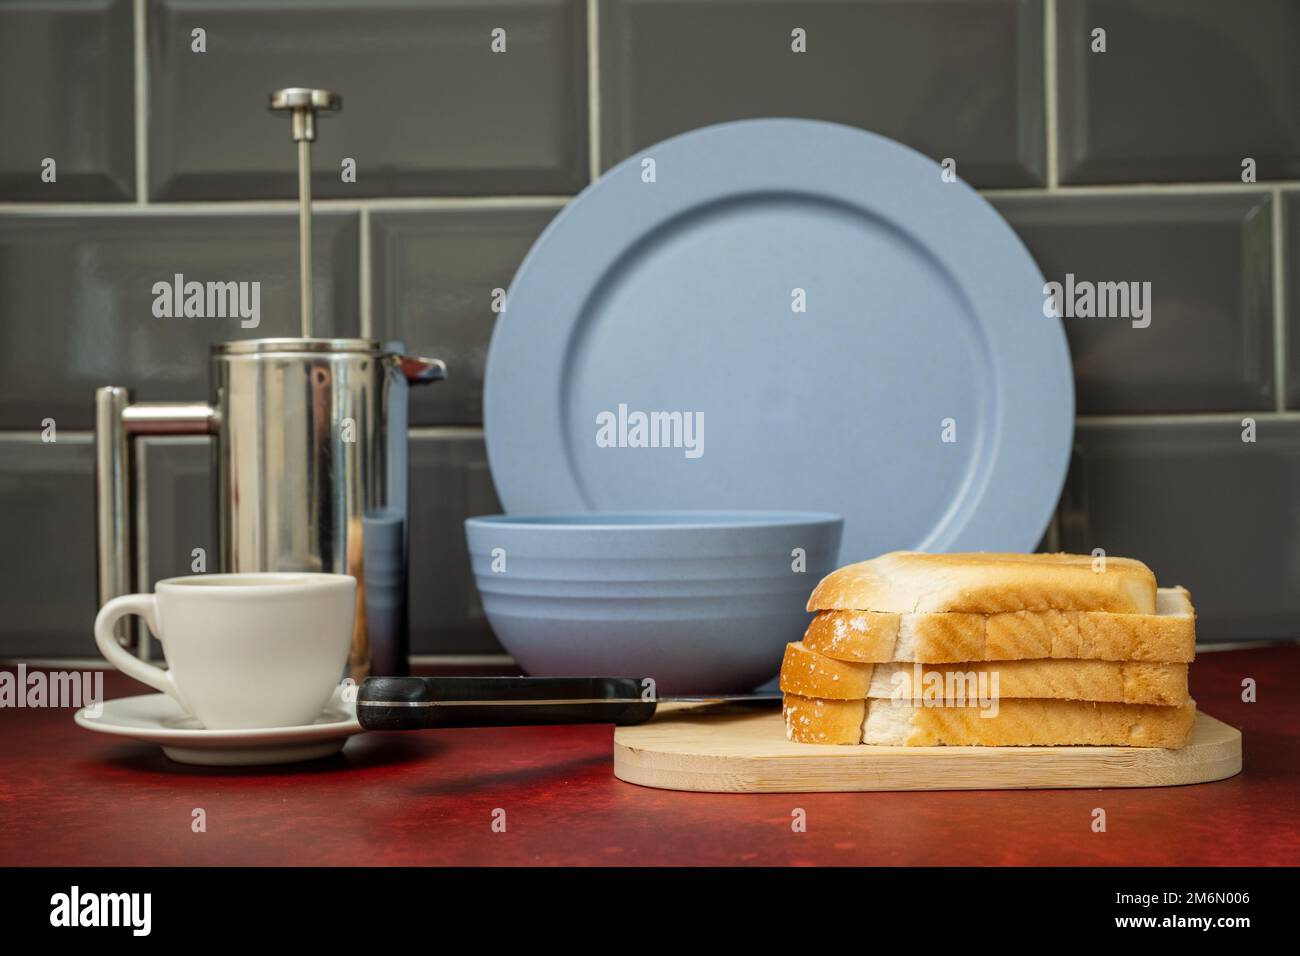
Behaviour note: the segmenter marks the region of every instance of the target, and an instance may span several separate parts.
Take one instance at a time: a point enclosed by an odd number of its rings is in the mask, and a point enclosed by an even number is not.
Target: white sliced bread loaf
[[[803,638],[810,649],[836,659],[859,662],[918,661],[925,663],[1038,659],[1090,659],[1116,661],[1187,662],[1195,657],[1195,612],[1186,588],[1159,588],[1155,615],[1088,611],[1006,612],[988,615],[969,613],[896,613],[855,610],[825,610],[813,617]]]
[[[978,707],[929,707],[905,701],[875,700],[865,702],[809,699],[787,694],[782,705],[788,739],[801,743],[911,746],[1057,746],[1076,745],[1181,748],[1188,742],[1195,717],[1195,703],[1191,699],[1177,707],[1060,700],[1001,700],[993,717]]]
[[[1141,562],[1132,559],[1106,556],[1103,561],[1086,555],[969,553],[961,554],[934,554],[915,552],[893,552],[870,560],[845,566],[825,577],[815,588],[807,604],[807,610],[861,610],[898,613],[949,612],[987,614],[1022,611],[1066,610],[1145,614],[1155,613],[1156,583],[1153,572]]]

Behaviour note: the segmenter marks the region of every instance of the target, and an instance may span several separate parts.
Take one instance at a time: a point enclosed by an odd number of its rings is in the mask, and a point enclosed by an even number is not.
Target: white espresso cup
[[[357,583],[351,575],[288,572],[275,573],[207,574],[159,580],[153,594],[131,594],[114,598],[103,606],[95,621],[95,640],[104,657],[122,672],[171,696],[208,730],[297,726],[312,723],[321,713],[341,679],[351,642]],[[168,670],[143,661],[121,646],[114,633],[117,619],[132,613],[140,615],[162,646]]]

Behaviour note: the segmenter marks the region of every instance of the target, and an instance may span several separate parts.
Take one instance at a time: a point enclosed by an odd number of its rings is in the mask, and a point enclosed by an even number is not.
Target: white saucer
[[[330,756],[340,751],[349,737],[362,731],[356,717],[354,702],[345,700],[341,686],[320,716],[312,724],[292,727],[210,730],[201,727],[195,718],[185,713],[173,699],[164,694],[150,694],[103,701],[101,715],[90,717],[83,707],[73,717],[79,726],[93,731],[161,745],[165,756],[178,763],[212,766],[246,766],[298,762]]]

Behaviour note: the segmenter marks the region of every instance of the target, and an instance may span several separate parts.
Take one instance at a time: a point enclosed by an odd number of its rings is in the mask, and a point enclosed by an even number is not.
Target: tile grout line
[[[159,203],[151,202],[84,203],[66,202],[0,202],[0,215],[65,216],[91,215],[114,216],[139,215],[146,206],[149,214],[162,216],[190,214],[245,214],[297,212],[296,200],[214,200]],[[1254,195],[1275,196],[1300,192],[1300,179],[1249,184],[1222,182],[1120,184],[1079,185],[1054,188],[989,188],[976,190],[980,196],[991,199],[1098,196],[1154,198],[1162,196],[1200,195]],[[313,199],[313,208],[329,212],[388,211],[426,211],[446,209],[527,208],[563,207],[575,197],[566,195],[528,195],[411,197],[354,199]]]
[[[408,425],[408,435],[416,437],[467,437],[483,434],[483,426],[479,424],[448,424],[444,425]],[[45,444],[42,430],[24,429],[0,429],[0,441],[38,442]],[[73,443],[82,443],[94,440],[94,431],[89,429],[62,429],[58,432],[60,440],[69,439]],[[196,439],[207,440],[207,436],[161,435],[154,435],[148,437],[148,441],[179,442],[189,442]],[[1300,417],[1300,412],[1293,413],[1296,417]]]
[[[1300,410],[1262,410],[1243,409],[1234,411],[1174,413],[1095,414],[1082,414],[1075,417],[1076,426],[1139,425],[1167,425],[1220,424],[1239,423],[1241,418],[1247,416],[1270,422],[1300,422]],[[482,436],[484,431],[482,424],[448,424],[444,425],[410,425],[407,430],[409,438],[461,438]],[[43,443],[41,430],[28,429],[0,429],[0,442],[14,442]],[[73,442],[93,441],[94,431],[86,429],[59,429],[60,440],[67,439]],[[195,436],[153,436],[154,441],[190,441]]]
[[[457,438],[480,437],[485,433],[482,425],[428,425],[426,426],[409,426],[407,430],[409,438]]]
[[[1300,421],[1300,411],[1287,411],[1242,409],[1233,411],[1170,413],[1106,414],[1083,414],[1076,416],[1076,426],[1089,425],[1170,425],[1193,424],[1226,424],[1239,423],[1243,417],[1252,417],[1258,420],[1277,422]]]
[[[0,429],[0,441],[8,441],[47,444],[43,438],[43,431],[28,429]],[[58,441],[47,443],[56,444],[67,439],[73,444],[80,444],[94,440],[94,430],[84,429],[80,430],[61,428],[57,430]]]
[[[437,654],[411,653],[410,658],[412,664],[421,665],[470,665],[514,666],[516,661],[508,654],[466,654],[462,655],[445,653]]]
[[[1286,411],[1286,325],[1285,302],[1285,241],[1283,195],[1281,188],[1273,188],[1272,240],[1273,298],[1274,320],[1274,366],[1277,412]]]
[[[595,182],[600,173],[600,143],[599,50],[598,33],[599,27],[598,0],[587,0],[588,107],[589,111],[588,125],[589,147],[589,182]]]
[[[97,671],[113,670],[112,665],[102,658],[70,656],[64,657],[6,655],[0,658],[0,666],[15,666],[20,663],[28,667],[52,670],[67,670],[71,669]],[[413,652],[410,656],[411,663],[417,665],[516,666],[514,659],[509,654],[477,653],[427,653]]]
[[[1300,180],[1270,181],[1251,184],[1226,181],[1069,185],[1052,188],[1033,187],[1019,188],[993,187],[976,190],[980,195],[989,198],[1017,198],[1105,196],[1134,196],[1145,198],[1174,195],[1226,195],[1230,194],[1269,195],[1276,190],[1295,191],[1300,188]]]
[[[1056,0],[1045,0],[1044,17],[1044,83],[1046,134],[1046,193],[1051,194],[1059,188],[1059,118],[1057,106],[1057,45]]]
[[[0,202],[0,214],[58,215],[129,215],[141,213],[140,205],[147,205],[149,213],[159,215],[297,212],[297,200],[278,200],[217,200],[142,204],[137,202],[108,203]],[[336,212],[355,212],[363,209],[375,211],[415,211],[441,209],[512,208],[538,208],[561,207],[575,197],[571,195],[540,196],[536,195],[511,196],[373,198],[369,199],[313,199],[313,208]]]
[[[368,208],[362,207],[359,211],[359,297],[359,333],[361,338],[368,339],[373,338],[372,292],[370,213]]]
[[[483,426],[479,424],[446,424],[442,425],[408,425],[408,435],[421,438],[440,437],[469,437],[483,434]],[[46,444],[43,439],[41,430],[27,429],[0,429],[0,441],[35,442]],[[67,439],[72,443],[82,443],[94,440],[94,431],[89,429],[69,429],[59,428],[59,441]],[[154,435],[148,437],[148,441],[177,442],[191,442],[197,439],[206,441],[208,436]],[[1294,414],[1300,418],[1300,412]]]
[[[135,114],[134,118],[136,199],[135,205],[147,206],[148,180],[147,124],[148,90],[146,52],[146,0],[133,0],[133,69]]]

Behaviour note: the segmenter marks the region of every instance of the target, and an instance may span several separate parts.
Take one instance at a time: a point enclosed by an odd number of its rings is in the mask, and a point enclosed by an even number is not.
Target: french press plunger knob
[[[311,285],[312,270],[311,231],[311,178],[310,145],[316,138],[316,115],[318,111],[334,112],[342,108],[341,96],[328,90],[304,88],[286,88],[270,93],[269,110],[290,113],[292,139],[298,144],[300,260],[300,292],[302,337],[310,338],[312,333],[312,308]]]

